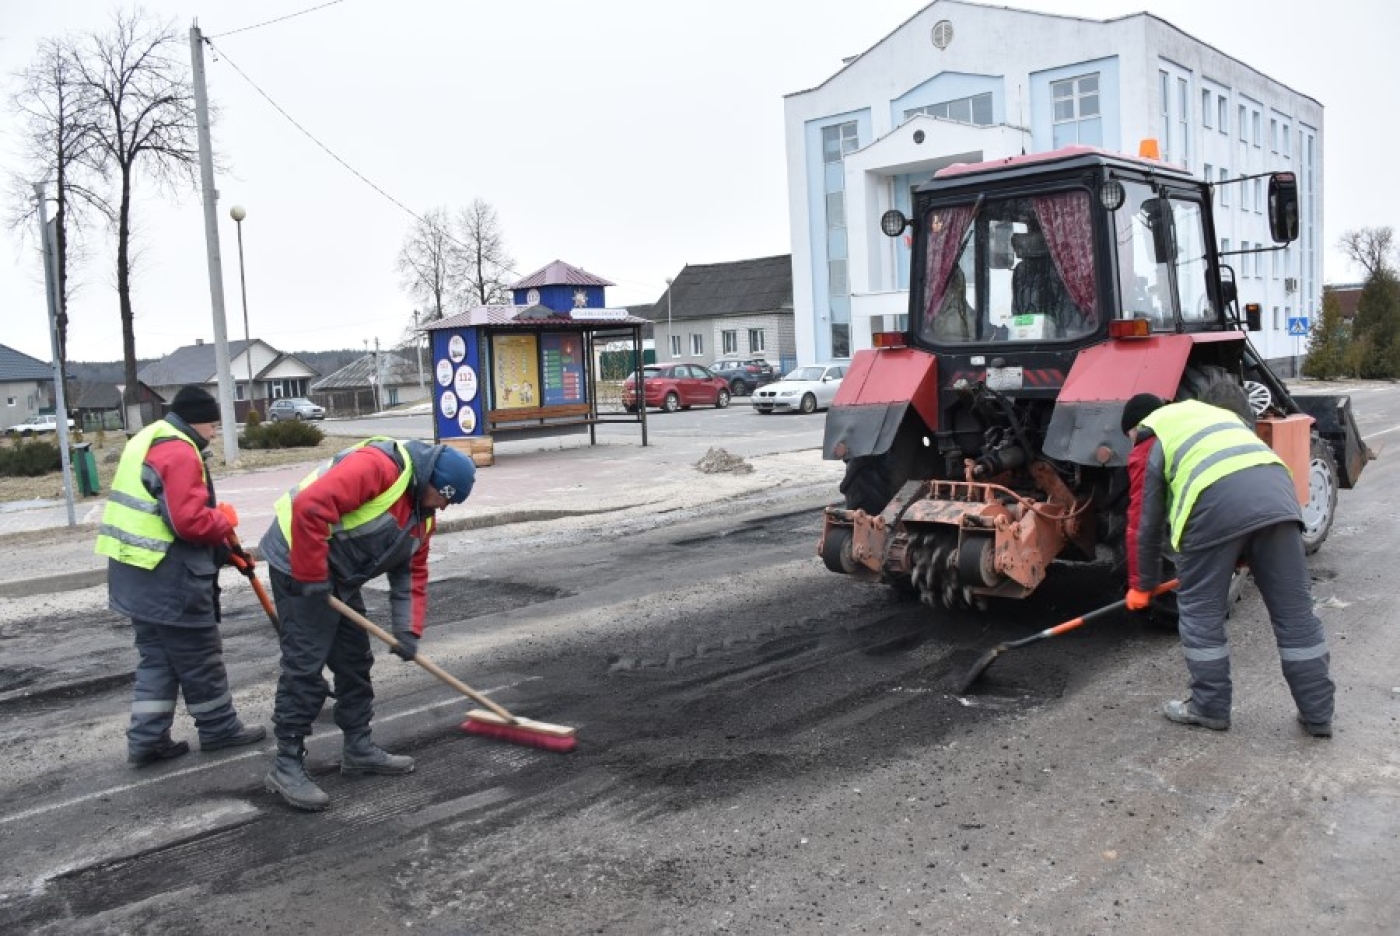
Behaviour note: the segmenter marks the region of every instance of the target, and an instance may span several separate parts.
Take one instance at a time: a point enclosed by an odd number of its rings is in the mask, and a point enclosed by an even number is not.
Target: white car
[[[780,380],[757,389],[751,397],[751,404],[756,411],[763,414],[779,411],[810,413],[829,407],[849,366],[845,362],[798,367]]]
[[[10,427],[5,430],[6,434],[24,436],[48,433],[57,431],[57,418],[53,415],[38,415],[27,418],[24,422]],[[71,418],[66,421],[70,430],[76,426]]]

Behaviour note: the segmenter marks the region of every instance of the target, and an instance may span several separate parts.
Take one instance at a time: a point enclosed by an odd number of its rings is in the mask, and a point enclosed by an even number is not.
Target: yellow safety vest
[[[1261,465],[1274,464],[1288,466],[1233,413],[1198,401],[1190,400],[1161,407],[1141,422],[1151,428],[1162,445],[1169,499],[1168,511],[1171,546],[1179,550],[1188,517],[1201,492],[1213,483],[1234,472]]]
[[[197,445],[165,420],[159,420],[142,430],[128,442],[123,451],[104,511],[94,551],[126,564],[148,570],[153,569],[164,557],[176,536],[161,513],[158,500],[143,486],[141,478],[144,461],[152,445],[167,438],[183,441],[193,449],[201,465],[201,477],[207,485],[207,473]]]
[[[309,474],[297,485],[277,500],[274,511],[289,550],[292,546],[292,502],[298,494],[316,481],[342,459],[360,448],[379,442],[393,442],[404,466],[396,482],[379,495],[342,517],[339,523],[331,526],[327,533],[327,539],[339,533],[347,533],[371,523],[386,514],[389,509],[404,493],[412,482],[413,464],[409,453],[402,442],[386,437],[371,437],[341,452]],[[425,529],[430,530],[433,522],[430,517],[425,523]]]

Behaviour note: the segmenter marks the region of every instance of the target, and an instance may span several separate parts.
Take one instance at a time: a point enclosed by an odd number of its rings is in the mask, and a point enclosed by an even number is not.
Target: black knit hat
[[[1125,405],[1122,413],[1121,426],[1122,431],[1125,435],[1131,430],[1137,427],[1141,421],[1167,403],[1162,398],[1150,393],[1141,393],[1132,397]]]
[[[219,405],[213,396],[199,386],[188,385],[180,388],[171,405],[170,411],[188,424],[192,425],[202,423],[216,423],[221,421]]]

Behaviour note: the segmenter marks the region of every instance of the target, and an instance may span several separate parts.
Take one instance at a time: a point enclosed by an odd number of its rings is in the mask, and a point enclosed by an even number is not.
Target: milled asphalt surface
[[[665,433],[665,416],[653,416],[647,446],[642,446],[638,426],[600,426],[597,444],[590,445],[587,435],[524,437],[496,442],[494,465],[479,467],[477,482],[467,502],[440,512],[438,534],[514,523],[644,510],[660,512],[699,505],[790,483],[829,483],[834,500],[842,470],[839,463],[821,461],[820,447],[824,415],[764,418],[776,431],[717,439],[714,434]],[[0,566],[0,600],[93,586],[105,582],[106,559],[93,553],[93,543],[105,504],[105,496],[76,499],[76,526],[69,526],[65,501],[0,503],[0,544],[6,559]],[[253,548],[273,518],[273,503],[319,462],[312,460],[276,468],[214,475],[218,498],[237,507],[244,546]],[[364,430],[364,423],[327,421],[327,434],[357,438],[383,429]],[[428,422],[422,417],[402,420],[405,438],[420,437]],[[727,413],[706,413],[723,437]],[[713,447],[730,459],[711,457],[697,468]],[[718,461],[730,470],[705,471]]]

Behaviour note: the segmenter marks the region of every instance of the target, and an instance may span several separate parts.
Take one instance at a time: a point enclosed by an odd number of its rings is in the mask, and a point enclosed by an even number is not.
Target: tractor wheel
[[[1304,525],[1303,538],[1306,554],[1316,553],[1329,535],[1335,516],[1339,484],[1334,456],[1330,444],[1318,434],[1314,433],[1311,440],[1311,456],[1308,476],[1309,484],[1309,501],[1301,507]]]
[[[847,509],[864,511],[872,516],[880,514],[893,498],[896,489],[890,473],[890,460],[887,454],[864,456],[851,459],[847,462],[845,476],[839,489],[844,496]]]
[[[1255,425],[1256,417],[1242,383],[1222,367],[1211,365],[1196,365],[1187,368],[1184,374],[1176,396],[1176,401],[1197,400],[1226,409],[1241,417],[1251,429]]]

